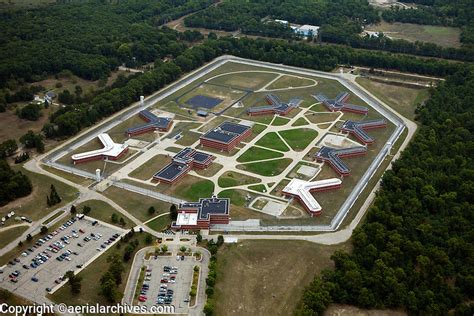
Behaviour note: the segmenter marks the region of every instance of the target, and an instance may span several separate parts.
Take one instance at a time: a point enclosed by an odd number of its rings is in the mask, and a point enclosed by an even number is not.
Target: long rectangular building
[[[153,176],[153,180],[156,181],[169,184],[173,184],[174,183],[186,175],[190,170],[194,168],[199,169],[205,169],[211,164],[215,157],[206,153],[200,152],[193,149],[189,147],[186,147],[175,155],[172,159],[172,161]]]
[[[375,120],[370,120],[357,122],[350,120],[345,121],[341,127],[341,131],[349,133],[353,135],[360,141],[366,144],[371,144],[375,141],[374,138],[367,134],[367,130],[386,127],[387,123],[384,119],[373,119]]]
[[[232,151],[239,143],[251,135],[251,127],[245,125],[229,122],[225,122],[215,128],[210,130],[200,137],[200,145],[205,146],[228,152]]]
[[[98,135],[98,139],[103,146],[103,148],[95,150],[85,152],[72,155],[71,158],[74,164],[88,162],[86,161],[100,160],[105,159],[116,160],[120,158],[124,154],[128,151],[128,145],[115,143],[108,134],[104,133]]]
[[[351,95],[347,92],[342,92],[337,95],[335,99],[331,99],[327,98],[324,94],[313,95],[313,97],[324,105],[329,111],[333,112],[337,111],[350,112],[360,114],[368,114],[368,108],[363,106],[351,104],[346,102]]]
[[[277,114],[283,116],[285,116],[298,106],[301,100],[297,99],[293,99],[286,103],[281,101],[277,96],[269,93],[266,97],[267,104],[269,105],[263,106],[250,107],[247,111],[247,114],[251,116],[262,115],[270,115]]]
[[[185,202],[180,204],[178,208],[178,213],[177,220],[172,223],[171,228],[178,230],[190,230],[209,229],[212,224],[228,224],[230,219],[229,215],[230,201],[228,198],[217,198],[215,195],[210,198],[202,198],[197,202]]]
[[[168,131],[172,125],[172,119],[164,117],[158,117],[154,114],[148,110],[143,110],[139,112],[139,116],[147,123],[136,126],[130,128],[126,130],[126,133],[129,137],[141,134],[158,130],[164,132]]]

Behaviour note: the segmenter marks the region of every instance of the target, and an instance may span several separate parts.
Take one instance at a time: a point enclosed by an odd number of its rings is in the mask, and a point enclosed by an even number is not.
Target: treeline
[[[459,27],[462,29],[461,38],[461,42],[468,44],[474,44],[474,2],[470,0],[411,0],[403,2],[417,3],[417,8],[412,8],[402,9],[398,7],[394,7],[389,10],[385,10],[382,15],[384,19],[389,22],[399,22],[420,24]]]
[[[348,1],[274,1],[270,0],[252,1],[239,0],[226,2],[208,8],[185,19],[185,25],[192,27],[202,27],[210,29],[229,31],[240,31],[245,34],[290,39],[301,39],[288,25],[272,22],[268,19],[285,19],[292,23],[309,24],[320,26],[319,34],[315,40],[346,45],[356,48],[383,50],[398,53],[402,53],[467,61],[474,61],[474,51],[471,47],[455,48],[444,48],[433,43],[411,42],[399,39],[361,37],[362,27],[367,24],[375,23],[380,21],[376,11],[366,2],[352,0]],[[392,13],[392,11],[384,11],[384,17]],[[409,21],[416,24],[416,21]],[[469,7],[466,3],[465,8]],[[419,10],[410,10],[416,12]]]
[[[1,186],[0,195],[0,207],[15,199],[29,195],[32,191],[32,185],[28,177],[20,172],[16,172],[10,168],[8,164],[5,159],[0,159],[0,188]]]
[[[188,72],[199,67],[217,57],[224,54],[230,54],[246,58],[326,71],[330,71],[340,64],[355,65],[404,71],[429,75],[446,76],[464,67],[465,65],[436,60],[421,59],[408,56],[358,50],[335,46],[314,46],[302,43],[292,43],[282,40],[254,40],[246,38],[238,39],[228,37],[214,40],[208,40],[204,43],[188,49],[172,61],[164,63],[160,61],[156,61],[154,69],[143,74],[134,75],[132,79],[124,78],[120,83],[106,89],[87,103],[67,106],[58,110],[50,116],[50,122],[44,125],[43,132],[49,138],[70,136],[106,117],[128,106],[133,102],[138,101],[141,95],[148,95],[174,81],[183,73]]]
[[[48,75],[55,74],[67,69],[76,75],[85,79],[94,80],[107,77],[110,71],[123,63],[132,66],[141,65],[169,55],[177,57],[186,47],[186,43],[179,42],[179,33],[165,28],[157,30],[156,25],[168,20],[205,7],[213,3],[212,0],[173,1],[169,0],[122,1],[110,3],[103,1],[89,1],[52,5],[30,10],[0,12],[0,83],[0,87],[9,87],[14,80],[31,82],[42,80]]]
[[[474,70],[465,68],[450,77],[431,93],[429,101],[417,111],[420,128],[414,139],[401,156],[393,165],[393,169],[386,172],[373,206],[369,209],[365,223],[353,233],[353,253],[337,252],[332,256],[336,269],[323,271],[322,277],[317,277],[304,293],[300,309],[297,314],[310,315],[322,313],[326,306],[331,303],[351,304],[366,308],[406,309],[409,314],[444,315],[454,311],[454,315],[472,315],[474,308],[472,302],[474,291],[474,241],[473,237],[474,203]]]

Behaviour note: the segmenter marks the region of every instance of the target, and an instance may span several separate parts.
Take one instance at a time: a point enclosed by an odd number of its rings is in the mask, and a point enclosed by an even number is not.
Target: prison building
[[[242,141],[251,135],[251,127],[235,123],[229,122],[225,122],[215,128],[210,130],[200,137],[200,145],[213,148],[223,151],[230,152]]]
[[[350,96],[349,92],[342,92],[337,95],[335,99],[331,99],[327,98],[324,94],[313,95],[313,97],[324,105],[329,111],[334,112],[336,111],[349,112],[360,114],[368,114],[368,109],[367,107],[346,103]]]
[[[98,135],[98,139],[103,146],[103,148],[86,152],[81,153],[72,155],[71,158],[74,164],[83,163],[88,161],[108,159],[109,160],[117,160],[128,151],[128,145],[115,143],[108,134],[104,133]]]
[[[185,202],[180,204],[178,208],[178,215],[176,221],[172,222],[171,228],[177,230],[190,230],[209,229],[214,224],[228,224],[230,219],[229,215],[230,201],[228,198],[220,198],[213,196],[210,198],[203,198],[199,199],[199,202]]]
[[[333,178],[310,182],[294,178],[284,187],[282,191],[283,195],[288,196],[294,197],[300,202],[311,217],[321,215],[323,209],[312,194],[312,192],[318,192],[332,190],[340,188],[342,184],[341,179]]]
[[[270,115],[277,114],[281,116],[285,116],[290,113],[293,109],[297,108],[301,100],[299,99],[292,99],[287,103],[281,101],[276,95],[272,94],[266,94],[266,100],[269,105],[252,107],[247,110],[247,114],[251,116],[262,115]]]
[[[172,184],[176,182],[187,174],[191,170],[194,168],[197,169],[205,169],[211,164],[215,157],[206,153],[200,152],[193,149],[189,147],[186,147],[175,155],[170,163],[153,175],[153,180],[159,182],[163,183]]]
[[[140,119],[141,118],[147,123],[126,129],[126,133],[129,137],[158,130],[158,131],[165,132],[169,130],[172,125],[172,118],[158,117],[154,114],[148,110],[143,110],[139,112]]]
[[[324,146],[316,153],[315,158],[318,162],[328,162],[331,167],[341,176],[349,176],[351,171],[347,165],[343,162],[341,158],[363,155],[367,152],[367,148],[363,146],[359,146],[348,148],[338,149],[330,147]]]
[[[340,130],[351,134],[355,136],[359,141],[369,145],[374,143],[374,138],[367,134],[366,131],[373,129],[386,127],[387,123],[384,119],[373,119],[375,120],[360,121],[358,122],[350,120],[345,121],[342,126]]]

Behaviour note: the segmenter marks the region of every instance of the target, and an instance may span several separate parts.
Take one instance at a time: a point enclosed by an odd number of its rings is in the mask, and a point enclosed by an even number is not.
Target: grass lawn
[[[217,195],[221,198],[229,198],[231,202],[231,204],[238,206],[244,206],[246,202],[245,199],[246,194],[245,193],[246,191],[239,190],[233,189],[229,189],[222,191]]]
[[[72,305],[84,305],[88,303],[98,303],[102,305],[110,305],[107,301],[100,293],[100,283],[99,281],[103,274],[108,270],[109,266],[107,259],[110,255],[118,254],[122,258],[126,244],[121,244],[120,249],[115,245],[109,248],[91,264],[77,275],[82,278],[81,286],[82,285],[80,294],[72,294],[70,288],[67,284],[53,294],[48,296],[51,300],[57,303],[62,302]],[[122,275],[122,283],[118,286],[118,290],[123,293],[126,284],[133,260],[131,259],[127,262],[123,262],[124,270],[125,271]],[[132,258],[139,249],[145,247],[145,237],[149,234],[145,233],[135,233],[133,238],[131,240],[137,239],[139,241],[139,245],[132,254]]]
[[[255,161],[274,158],[278,158],[283,157],[282,153],[269,150],[257,147],[251,147],[245,152],[240,156],[237,158],[237,162],[246,162]]]
[[[170,204],[150,197],[132,192],[112,186],[103,192],[104,195],[111,199],[138,219],[142,221],[145,221],[159,214],[164,212],[168,212],[170,208]],[[148,208],[153,205],[158,212],[150,216],[148,213]],[[93,210],[91,214],[95,214]]]
[[[250,163],[246,164],[241,164],[237,165],[238,169],[249,171],[259,175],[268,176],[274,176],[279,174],[284,171],[287,167],[292,161],[291,159],[287,158],[278,159],[261,162]]]
[[[286,125],[289,121],[288,119],[278,116],[276,116],[272,123],[271,124],[271,125],[276,126],[281,126]]]
[[[22,235],[29,227],[27,226],[21,226],[17,227],[11,228],[5,231],[0,232],[0,248],[4,247],[14,240]]]
[[[244,140],[243,143],[248,142],[252,140],[265,130],[267,127],[266,125],[255,123],[252,127],[252,132],[251,136]]]
[[[175,142],[178,144],[184,146],[190,146],[199,140],[201,134],[195,132],[189,131],[185,131],[180,139]]]
[[[160,170],[170,162],[171,158],[165,155],[158,154],[147,161],[141,166],[130,173],[129,176],[135,178],[143,180],[147,180],[151,178],[154,174]]]
[[[305,115],[306,119],[310,122],[316,124],[322,123],[331,122],[331,123],[339,117],[340,113],[334,112],[327,112],[323,113],[309,113]]]
[[[37,220],[47,215],[52,211],[65,205],[76,198],[78,191],[74,188],[67,185],[55,179],[39,174],[31,172],[17,165],[12,167],[15,171],[19,171],[28,176],[32,183],[33,187],[33,192],[29,195],[11,202],[8,204],[0,208],[0,217],[2,217],[12,210],[19,216],[24,216],[29,217],[33,220]],[[61,203],[48,208],[46,201],[46,196],[50,194],[50,187],[52,183],[62,200]]]
[[[414,120],[416,106],[420,103],[424,102],[429,96],[429,89],[417,89],[404,87],[373,81],[367,78],[357,78],[356,82],[372,93],[378,98],[403,116],[411,120]]]
[[[231,171],[224,173],[218,180],[218,183],[220,187],[231,187],[235,186],[251,184],[260,182],[261,180],[257,178],[252,177]]]
[[[63,211],[59,211],[54,214],[54,215],[51,216],[41,224],[45,225],[51,222],[55,219],[60,216],[65,212]]]
[[[301,117],[295,121],[292,125],[293,126],[301,126],[308,125],[309,123],[305,118]]]
[[[148,222],[150,223],[145,224],[152,229],[159,232],[164,230],[168,228],[171,223],[170,217],[166,215],[165,215]]]
[[[125,133],[128,128],[130,128],[145,124],[147,122],[141,118],[138,113],[130,118],[114,127],[107,132],[113,140],[118,143],[122,143],[126,141],[129,137]],[[141,140],[148,142],[154,141],[158,137],[158,133],[150,131],[151,132],[144,133],[139,135],[131,136],[130,138]]]
[[[329,257],[337,250],[349,250],[348,244],[333,246],[325,246],[303,241],[282,241],[263,240],[249,241],[245,240],[236,244],[226,244],[219,250],[217,265],[217,276],[214,299],[216,315],[292,315],[299,302],[305,288],[324,268],[333,268],[333,263]],[[290,273],[297,270],[299,273]]]
[[[275,132],[271,132],[266,134],[256,142],[256,145],[285,152],[289,151],[288,147],[285,144]]]
[[[283,131],[279,132],[280,136],[285,139],[286,142],[291,146],[293,150],[297,151],[301,151],[305,149],[317,136],[319,132],[309,129],[302,128],[300,129],[296,129]]]
[[[259,185],[252,185],[248,187],[250,189],[258,192],[262,192],[262,193],[266,192],[266,188],[265,185],[261,184],[257,184]]]
[[[366,30],[371,31],[377,31],[386,33],[386,35],[395,38],[404,39],[412,42],[417,41],[434,43],[441,46],[448,47],[460,47],[460,35],[461,31],[459,28],[439,26],[425,25],[406,23],[388,23],[384,21],[378,24],[366,27]]]
[[[188,183],[178,183],[176,188],[174,192],[179,197],[184,199],[188,201],[197,201],[201,198],[207,197],[211,197],[214,191],[214,185],[213,181],[200,179],[189,185]]]
[[[244,89],[249,89],[256,90],[262,87],[273,79],[278,75],[274,73],[254,72],[246,72],[242,73],[227,74],[220,76],[209,81],[210,83],[214,83],[224,85],[235,88]]]
[[[314,84],[314,81],[309,79],[287,75],[283,75],[266,88],[266,89],[270,90],[275,89],[279,89],[293,87],[299,87],[308,86]]]
[[[211,163],[211,164],[208,168],[204,169],[194,169],[195,172],[199,175],[206,177],[211,177],[216,174],[219,170],[223,168],[223,165],[219,164],[214,162],[215,163]]]
[[[78,212],[82,212],[83,205],[86,205],[90,207],[92,211],[87,215],[94,218],[122,228],[131,228],[136,225],[128,218],[123,215],[110,205],[104,201],[96,200],[89,200],[76,205],[76,207]],[[118,223],[114,223],[111,218],[113,213],[117,214],[118,218],[123,217],[125,221],[125,226],[122,226]]]

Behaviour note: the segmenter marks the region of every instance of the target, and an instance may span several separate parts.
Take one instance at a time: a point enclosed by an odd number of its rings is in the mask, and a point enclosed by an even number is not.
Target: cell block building
[[[358,122],[350,120],[345,121],[341,127],[341,131],[349,133],[353,135],[360,141],[368,145],[372,144],[375,140],[371,136],[366,133],[367,130],[386,127],[387,123],[384,119],[376,119],[374,120],[360,121]]]
[[[242,141],[251,135],[251,127],[235,123],[229,122],[225,122],[217,127],[208,131],[200,137],[200,145],[213,148],[223,151],[230,152]]]
[[[341,176],[349,176],[351,171],[349,167],[343,162],[341,158],[351,157],[356,156],[363,155],[367,152],[367,148],[363,146],[359,146],[348,148],[338,149],[330,147],[324,146],[316,153],[315,158],[318,162],[328,162],[333,169]]]
[[[162,169],[155,174],[154,173],[153,180],[158,181],[163,183],[172,184],[174,183],[183,177],[191,170],[194,168],[199,169],[205,169],[211,164],[215,157],[206,153],[200,152],[193,149],[189,147],[186,147],[175,155],[170,163]]]
[[[298,106],[301,101],[300,99],[292,99],[287,103],[281,101],[276,95],[272,94],[266,94],[266,100],[269,105],[262,106],[252,107],[247,110],[247,114],[252,116],[261,115],[270,115],[277,114],[283,116],[287,115],[289,113],[294,109],[298,107]]]
[[[154,114],[148,110],[143,110],[139,112],[139,116],[147,123],[132,127],[126,130],[126,133],[129,137],[158,130],[164,132],[168,131],[172,125],[172,118],[158,117]]]
[[[180,204],[178,208],[178,213],[177,220],[172,222],[171,229],[182,230],[209,229],[212,224],[229,224],[229,216],[230,200],[227,198],[217,198],[215,195],[210,198],[202,198],[197,202],[185,202]]]
[[[91,151],[81,153],[72,155],[71,158],[74,164],[83,163],[88,161],[108,159],[112,160],[116,160],[120,158],[124,154],[128,151],[128,145],[115,143],[108,134],[104,133],[98,135],[98,139],[103,146],[103,148]]]
[[[322,211],[322,207],[317,201],[312,194],[312,192],[318,192],[337,189],[341,187],[342,183],[340,179],[335,178],[327,179],[316,181],[311,182],[293,178],[282,191],[283,195],[295,197],[303,206],[306,210],[312,217],[320,215]]]
[[[368,108],[363,106],[351,104],[346,102],[349,99],[350,95],[348,92],[343,92],[338,94],[335,99],[328,99],[325,95],[321,94],[314,95],[313,97],[320,102],[322,102],[327,109],[332,112],[339,111],[356,113],[361,114],[368,114]]]

